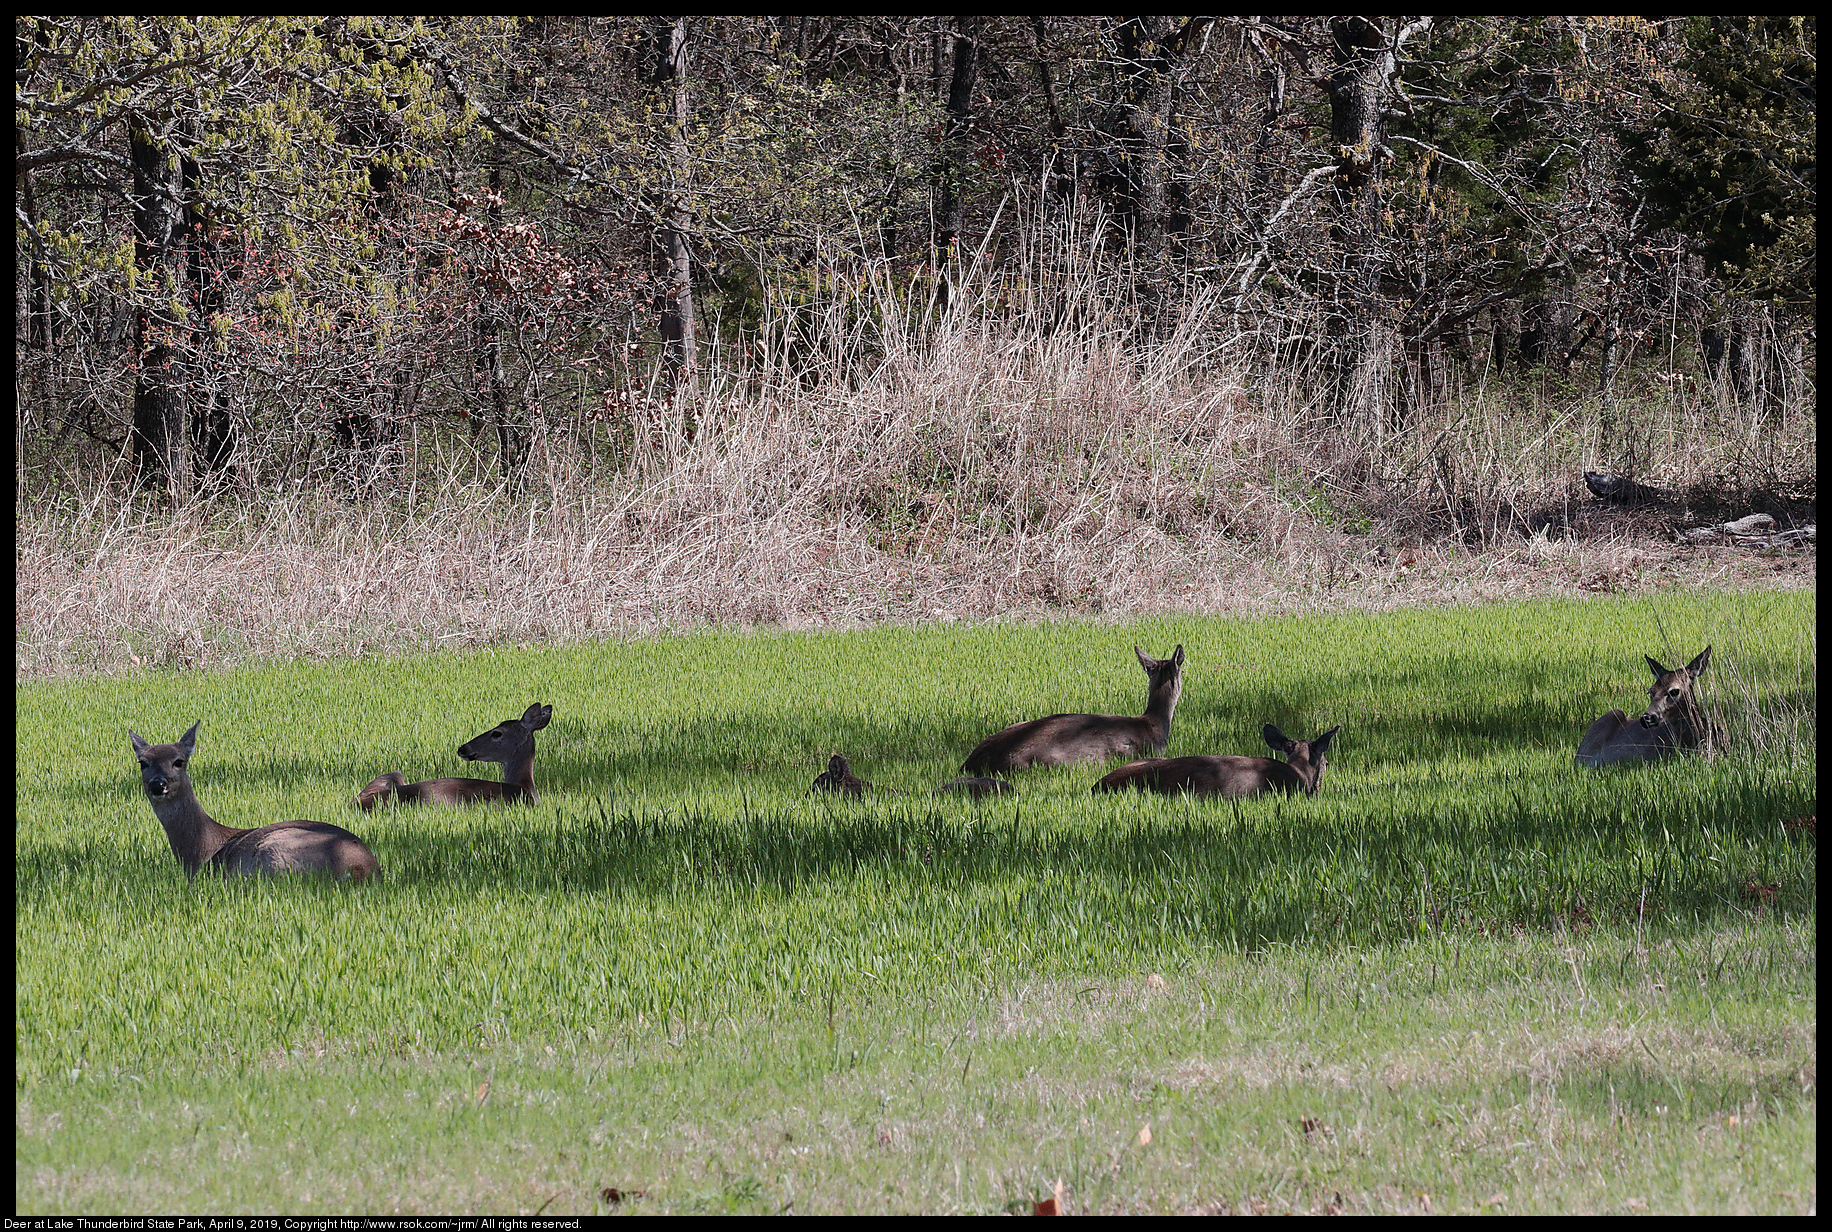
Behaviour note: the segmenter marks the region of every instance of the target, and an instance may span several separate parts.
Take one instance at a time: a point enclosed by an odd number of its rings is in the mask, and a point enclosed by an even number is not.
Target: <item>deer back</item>
[[[516,784],[468,778],[447,778],[407,783],[399,771],[380,776],[365,788],[356,799],[357,807],[370,812],[376,805],[390,800],[402,805],[442,805],[455,806],[473,803],[504,802],[536,802],[534,794]]]
[[[1118,768],[1093,785],[1096,792],[1144,790],[1168,794],[1246,798],[1270,792],[1314,794],[1326,765],[1326,753],[1340,726],[1307,743],[1288,739],[1275,727],[1266,724],[1262,734],[1270,746],[1291,756],[1287,763],[1266,757],[1211,755],[1143,759]]]
[[[295,819],[237,833],[210,859],[207,868],[233,875],[323,873],[360,882],[379,875],[379,863],[371,850],[353,833],[332,824]]]
[[[986,738],[969,754],[961,769],[970,776],[1001,774],[1032,766],[1073,765],[1161,751],[1167,745],[1176,704],[1180,696],[1184,650],[1181,644],[1164,660],[1152,659],[1135,646],[1135,655],[1148,678],[1148,695],[1145,713],[1139,716],[1063,713],[1014,724]]]

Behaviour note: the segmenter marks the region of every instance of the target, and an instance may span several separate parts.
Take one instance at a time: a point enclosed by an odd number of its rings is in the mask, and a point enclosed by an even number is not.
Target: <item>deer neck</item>
[[[1696,747],[1703,743],[1710,728],[1695,698],[1688,694],[1675,709],[1669,721],[1673,727],[1676,742],[1685,747]]]
[[[515,798],[517,793],[511,792],[510,788],[519,788],[519,796],[531,804],[538,802],[538,795],[535,788],[532,773],[534,749],[531,743],[526,751],[502,762],[504,793],[505,800]]]
[[[168,838],[172,850],[188,875],[193,875],[233,838],[244,831],[222,825],[214,821],[202,808],[189,784],[185,783],[179,791],[162,798],[149,797],[149,801]]]
[[[1167,744],[1175,709],[1180,696],[1180,681],[1176,684],[1153,689],[1148,698],[1148,703],[1142,718],[1152,729],[1159,745]]]
[[[1315,795],[1320,777],[1320,769],[1307,760],[1301,760],[1288,763],[1299,783],[1302,792],[1307,795]]]

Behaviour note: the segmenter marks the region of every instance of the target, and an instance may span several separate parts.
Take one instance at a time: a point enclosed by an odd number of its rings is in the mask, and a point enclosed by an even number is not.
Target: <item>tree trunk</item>
[[[26,305],[28,347],[37,350],[48,350],[56,343],[49,272],[37,248],[33,247],[29,258]],[[34,234],[39,233],[40,221],[34,172],[26,171],[16,177],[19,206],[29,231]],[[27,149],[23,129],[16,131],[16,150],[22,153]]]
[[[936,211],[935,256],[938,273],[937,292],[939,310],[946,311],[951,301],[953,264],[964,223],[964,194],[961,183],[965,160],[965,148],[972,120],[972,96],[976,81],[979,52],[979,17],[956,17],[956,28],[952,44],[952,69],[946,102],[947,118],[935,168],[937,206]]]
[[[1384,259],[1382,245],[1383,173],[1392,156],[1386,145],[1381,103],[1398,71],[1398,54],[1408,40],[1431,29],[1433,18],[1419,17],[1390,33],[1388,19],[1338,15],[1329,19],[1333,69],[1328,80],[1333,145],[1338,164],[1333,190],[1335,211],[1330,233],[1340,260],[1340,286],[1325,331],[1330,341],[1325,414],[1341,421],[1375,409],[1381,395],[1381,376],[1390,349],[1381,339],[1390,331],[1379,292]]]
[[[1047,21],[1042,15],[1031,15],[1031,29],[1035,69],[1048,116],[1051,140],[1046,191],[1065,202],[1072,202],[1075,196],[1076,180],[1072,166],[1064,166],[1062,161],[1067,151],[1067,128],[1062,115],[1052,68],[1047,49]]]
[[[405,405],[405,391],[411,384],[414,360],[405,356],[390,378],[374,375],[366,378],[357,403],[344,409],[335,427],[353,488],[368,491],[400,461],[399,441]],[[362,201],[363,218],[373,229],[376,243],[393,246],[397,252],[405,245],[399,228],[388,225],[398,214],[398,195],[393,191],[397,173],[385,157],[372,157],[367,169],[367,191]],[[354,116],[345,124],[343,138],[351,148],[380,147],[391,153],[399,153],[400,143],[388,137],[386,120],[373,114]],[[382,328],[377,324],[370,334],[376,354],[383,355],[389,350]],[[492,187],[500,183],[499,163],[492,163]]]
[[[668,180],[653,204],[660,222],[657,231],[659,289],[656,304],[663,347],[662,393],[673,401],[690,394],[698,358],[689,243],[691,222],[686,200],[689,189],[690,167],[686,128],[690,115],[686,17],[656,19],[651,29],[652,63],[651,84],[661,89],[664,102],[660,144],[668,159]],[[683,431],[691,439],[696,426],[692,409],[683,406]]]
[[[492,296],[480,296],[482,307],[478,320],[478,362],[483,367],[493,425],[498,436],[500,461],[505,479],[516,475],[525,457],[527,432],[516,414],[503,359],[503,334],[505,328]],[[492,159],[489,182],[491,190],[486,211],[492,233],[500,234],[502,226],[501,189],[501,158]]]
[[[182,159],[188,202],[183,219],[190,238],[187,251],[194,310],[189,347],[193,362],[193,395],[192,432],[193,460],[200,489],[208,494],[222,491],[232,482],[237,439],[233,404],[219,363],[215,324],[226,303],[224,257],[208,215],[195,205],[200,174],[194,159]]]
[[[132,125],[130,141],[133,175],[136,277],[141,289],[134,322],[136,377],[131,442],[137,484],[163,487],[175,501],[187,494],[190,470],[187,442],[186,324],[180,306],[188,300],[183,252],[182,161],[172,146],[169,132],[157,132],[145,118]]]
[[[1378,316],[1380,185],[1386,139],[1379,105],[1383,82],[1391,64],[1387,33],[1378,18],[1348,16],[1329,19],[1334,65],[1329,82],[1332,142],[1338,165],[1333,191],[1335,206],[1331,232],[1341,263],[1336,302],[1329,318],[1329,383],[1327,412],[1338,420],[1353,418],[1369,399],[1363,368],[1374,349],[1372,344]]]
[[[1174,28],[1173,18],[1152,15],[1127,18],[1114,27],[1117,67],[1123,78],[1106,124],[1110,147],[1107,172],[1101,178],[1104,192],[1114,212],[1114,218],[1142,264],[1153,264],[1162,246],[1166,212],[1165,138],[1169,126],[1170,94],[1166,44]]]

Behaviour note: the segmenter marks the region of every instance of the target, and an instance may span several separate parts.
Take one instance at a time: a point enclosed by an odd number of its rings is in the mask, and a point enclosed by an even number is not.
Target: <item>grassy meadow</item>
[[[997,1213],[1056,1195],[1069,1212],[1804,1212],[1816,1205],[1816,842],[1784,821],[1816,813],[1816,632],[1811,592],[1596,598],[1370,614],[894,627],[823,633],[704,633],[526,649],[20,683],[16,705],[16,1206],[20,1212]],[[1132,646],[1189,657],[1169,752],[1263,754],[1262,723],[1304,740],[1342,724],[1319,795],[1229,803],[1089,794],[1094,768],[1029,773],[1011,798],[984,804],[927,794],[991,730],[1058,710],[1138,713],[1146,693]],[[355,829],[382,860],[379,885],[185,880],[140,790],[126,731],[165,742],[202,719],[192,778],[209,813],[237,827],[302,816]],[[1714,645],[1701,693],[1728,737],[1719,757],[1579,774],[1571,755],[1590,718],[1646,704],[1645,654],[1681,663]],[[349,799],[376,774],[492,776],[456,758],[457,745],[537,700],[555,705],[535,762],[537,807],[354,811]],[[857,804],[806,793],[833,751],[886,791]]]

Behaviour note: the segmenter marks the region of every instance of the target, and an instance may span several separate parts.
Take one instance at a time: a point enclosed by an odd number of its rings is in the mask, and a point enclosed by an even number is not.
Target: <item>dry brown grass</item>
[[[686,441],[663,414],[538,436],[528,475],[516,491],[488,478],[489,458],[463,455],[456,435],[408,458],[395,491],[354,502],[334,483],[173,509],[125,496],[118,478],[77,482],[31,467],[18,477],[16,675],[22,678],[310,656],[388,654],[440,647],[563,641],[708,625],[805,627],[1180,610],[1209,613],[1378,608],[1671,587],[1815,585],[1813,552],[1777,559],[1673,544],[1670,526],[1689,517],[1685,502],[1631,516],[1599,507],[1580,484],[1608,426],[1583,399],[1482,397],[1391,433],[1385,425],[1317,424],[1297,379],[1250,379],[1201,339],[1221,336],[1224,322],[1196,310],[1157,347],[1144,352],[1107,332],[1112,313],[1049,335],[965,311],[921,345],[880,342],[880,353],[818,384],[760,362],[706,390],[697,438]],[[1669,390],[1635,411],[1643,480],[1696,494],[1727,474],[1791,476],[1811,515],[1814,429],[1810,413],[1786,420],[1751,453],[1752,421],[1677,403]]]

